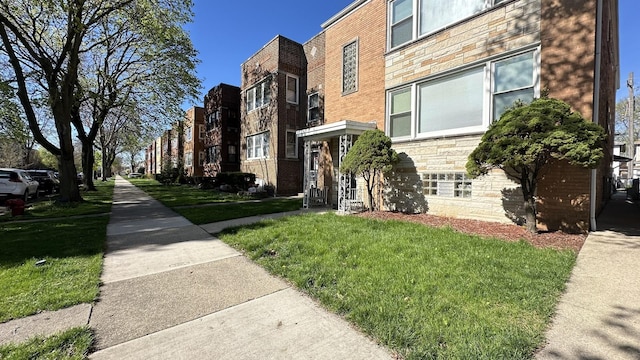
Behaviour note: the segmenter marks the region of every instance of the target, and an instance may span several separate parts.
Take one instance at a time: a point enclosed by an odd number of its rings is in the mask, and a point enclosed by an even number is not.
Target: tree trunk
[[[74,160],[73,151],[74,151],[71,138],[71,127],[70,123],[64,123],[61,121],[56,121],[56,126],[58,131],[61,148],[61,154],[59,157],[59,167],[60,193],[58,201],[62,203],[77,202],[83,201],[77,184],[77,172]]]
[[[536,185],[535,176],[533,174],[531,180],[528,172],[523,172],[521,180],[521,186],[523,195],[526,225],[528,231],[533,234],[537,234],[537,219],[535,199],[535,190]]]
[[[82,167],[84,175],[83,183],[85,190],[90,191],[97,191],[94,183],[93,168],[95,161],[95,155],[93,150],[93,146],[92,142],[88,141],[82,141]]]
[[[529,198],[525,200],[524,205],[525,213],[526,227],[529,232],[533,234],[537,234],[537,219],[535,205],[535,200],[533,196],[529,196]]]

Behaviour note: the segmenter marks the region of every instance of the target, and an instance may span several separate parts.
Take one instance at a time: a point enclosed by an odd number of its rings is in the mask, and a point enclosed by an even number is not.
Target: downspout
[[[595,78],[594,85],[594,90],[593,111],[592,118],[594,123],[598,124],[599,115],[601,78],[601,58],[602,36],[603,8],[603,0],[597,0],[596,25],[595,61],[595,68],[594,74]],[[590,217],[591,231],[597,231],[596,220],[596,210],[597,188],[597,169],[591,169],[590,202]]]

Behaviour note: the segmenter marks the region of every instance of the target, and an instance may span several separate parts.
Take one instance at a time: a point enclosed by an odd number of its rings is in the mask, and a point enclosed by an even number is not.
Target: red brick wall
[[[241,108],[241,171],[255,173],[256,177],[264,180],[267,184],[275,186],[277,194],[296,194],[302,190],[302,161],[300,152],[298,159],[287,159],[286,154],[286,136],[287,130],[296,130],[302,128],[306,112],[306,62],[302,45],[281,36],[277,36],[242,65]],[[246,112],[245,91],[264,78],[268,74],[273,74],[272,99],[271,105],[249,113]],[[246,136],[266,130],[270,130],[270,153],[267,159],[246,160]],[[299,93],[298,104],[288,103],[286,99],[286,74],[298,76],[299,84]],[[267,119],[266,123],[258,120]],[[266,125],[261,128],[261,123]]]

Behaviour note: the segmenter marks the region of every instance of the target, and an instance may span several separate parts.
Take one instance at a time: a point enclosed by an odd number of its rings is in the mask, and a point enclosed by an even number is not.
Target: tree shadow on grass
[[[43,222],[16,222],[3,224],[3,233],[0,239],[0,268],[9,268],[21,265],[33,258],[39,259],[47,257],[60,258],[95,255],[103,251],[106,237],[106,229],[108,221],[108,217],[87,218],[64,220],[53,222],[49,221]]]

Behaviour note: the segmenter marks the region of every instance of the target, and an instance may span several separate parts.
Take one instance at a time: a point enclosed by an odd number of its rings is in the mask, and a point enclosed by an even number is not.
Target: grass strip
[[[94,301],[98,293],[103,251],[106,238],[106,228],[109,220],[108,216],[40,222],[15,222],[2,224],[2,236],[0,236],[0,308],[0,322],[31,315],[44,310],[55,310],[77,304]],[[39,260],[46,260],[43,265],[35,265]]]
[[[226,193],[214,190],[210,190],[200,189],[191,185],[171,184],[163,184],[153,179],[134,178],[126,180],[141,189],[154,198],[169,207],[195,205],[213,203],[232,202],[249,199],[246,197],[237,195],[237,194]]]
[[[20,220],[34,220],[50,218],[61,218],[66,217],[108,213],[111,209],[113,194],[113,190],[115,183],[114,179],[105,182],[99,181],[95,183],[97,191],[80,191],[84,201],[78,203],[62,204],[56,202],[58,196],[56,195],[46,199],[40,199],[25,210],[25,214],[15,218],[11,217],[10,212],[0,217],[0,222],[12,221],[17,219]]]
[[[574,252],[535,248],[523,241],[512,243],[462,234],[448,229],[429,228],[418,224],[390,221],[382,221],[330,214],[318,215],[310,214],[263,222],[252,226],[228,230],[219,235],[222,240],[244,252],[252,259],[273,273],[283,277],[322,302],[329,309],[344,316],[372,336],[407,359],[529,359],[544,339],[543,334],[575,262]]]
[[[46,360],[77,360],[86,359],[88,355],[89,349],[92,343],[93,335],[89,328],[74,328],[50,337],[36,337],[31,339],[24,343],[0,346],[0,359],[7,360],[39,359]]]
[[[186,218],[194,224],[204,224],[233,219],[251,216],[298,210],[302,207],[302,199],[297,199],[277,198],[257,202],[235,203],[226,204],[219,206],[196,207],[173,209]]]

